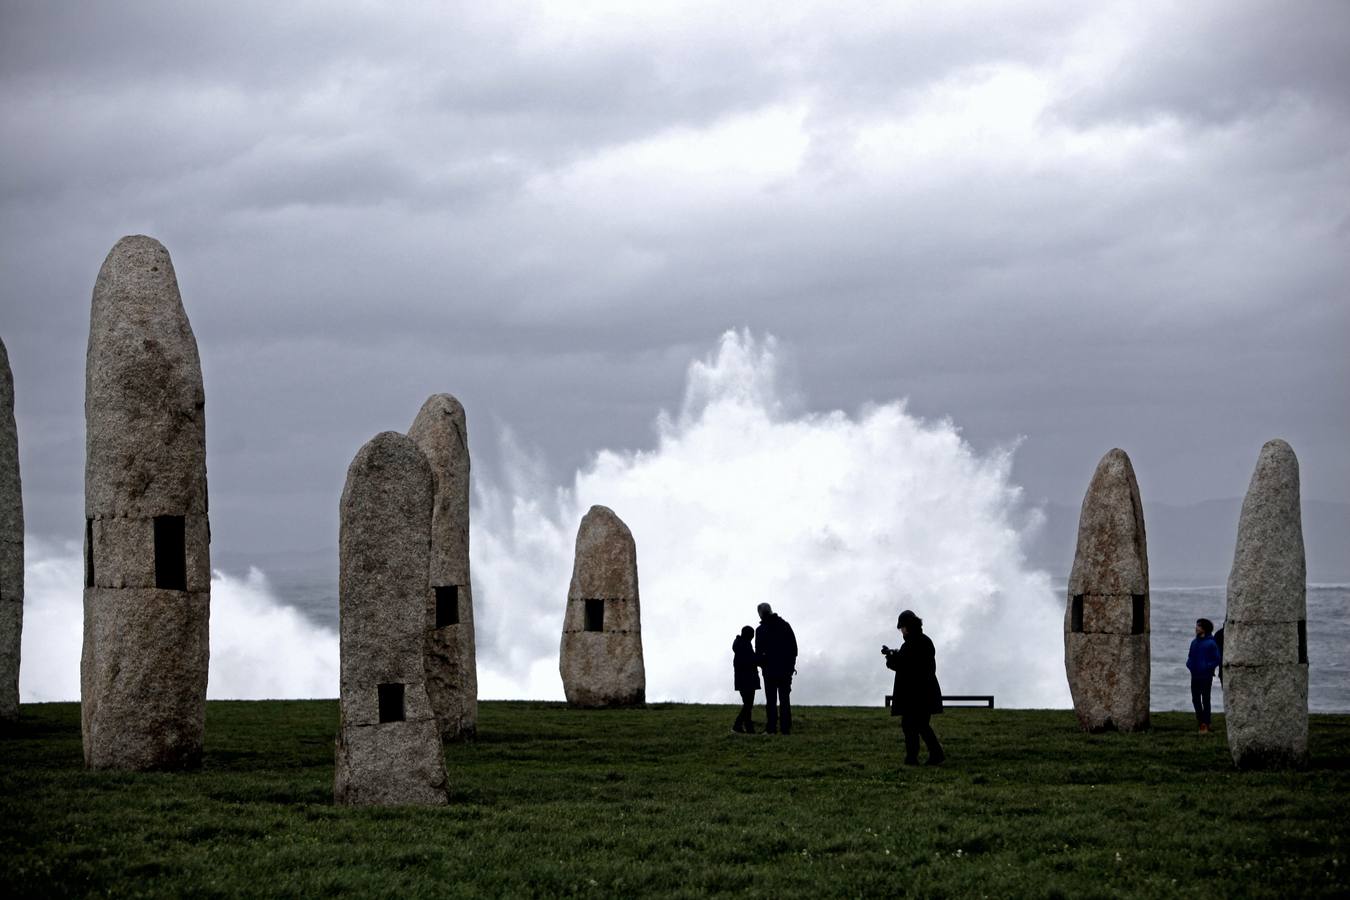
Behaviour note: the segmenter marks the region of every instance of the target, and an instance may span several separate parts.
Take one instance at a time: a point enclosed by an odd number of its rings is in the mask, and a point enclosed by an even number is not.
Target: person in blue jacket
[[[1201,734],[1210,732],[1211,712],[1211,692],[1214,673],[1220,662],[1220,653],[1213,636],[1213,623],[1205,617],[1196,620],[1195,637],[1190,644],[1186,666],[1191,674],[1191,696]]]

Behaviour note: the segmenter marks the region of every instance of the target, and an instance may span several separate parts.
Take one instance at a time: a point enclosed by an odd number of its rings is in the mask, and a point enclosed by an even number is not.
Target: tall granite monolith
[[[447,777],[438,725],[428,696],[424,660],[426,611],[431,593],[428,581],[434,490],[433,473],[425,454],[409,436],[384,431],[362,446],[349,467],[340,505],[339,572],[340,632],[340,721],[336,744],[334,794],[336,803],[350,805],[446,805]]]
[[[472,589],[469,556],[469,487],[470,465],[465,412],[459,401],[450,394],[435,394],[426,400],[407,433],[427,455],[435,479],[435,498],[431,524],[430,593],[426,617],[426,686],[444,739],[456,739],[474,736],[477,723],[477,680]]]
[[[1299,463],[1289,443],[1272,439],[1262,449],[1241,510],[1233,565],[1228,582],[1223,667],[1223,695],[1229,748],[1235,764],[1241,768],[1304,766],[1308,757],[1308,668],[1306,622],[1306,567],[1301,522]]]
[[[1078,721],[1084,731],[1139,730],[1149,727],[1150,675],[1150,635],[1148,566],[1144,519],[1138,486],[1129,457],[1121,449],[1112,449],[1099,462],[1082,503],[1075,556],[1069,580],[1064,629],[1066,671]]]
[[[82,725],[86,765],[98,769],[171,769],[198,765],[202,750],[209,653],[210,572],[203,384],[196,340],[183,306],[170,254],[158,241],[143,235],[118,240],[102,265],[93,292],[86,366],[86,417],[84,638],[81,665]]]
[[[5,344],[0,340],[0,722],[17,721],[19,709],[19,677],[24,588],[24,534],[22,498],[14,407],[13,379]]]
[[[645,701],[645,668],[643,659],[635,540],[627,526],[609,507],[593,505],[581,521],[576,541],[574,568],[565,613],[560,655],[560,669],[567,701],[576,707],[603,707],[639,705]]]

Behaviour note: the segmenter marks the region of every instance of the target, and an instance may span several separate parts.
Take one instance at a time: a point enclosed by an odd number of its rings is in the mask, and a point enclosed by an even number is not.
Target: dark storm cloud
[[[562,476],[602,446],[646,446],[657,408],[677,405],[685,366],[729,326],[774,332],[791,348],[805,404],[848,409],[909,394],[914,412],[953,418],[979,447],[1024,440],[1015,471],[1033,497],[1075,504],[1098,456],[1112,444],[1129,448],[1149,490],[1180,502],[1241,494],[1261,440],[1283,434],[1300,450],[1310,495],[1350,500],[1345,418],[1350,136],[1344,4],[1118,7],[917,5],[885,15],[869,7],[690,7],[638,16],[410,3],[396,9],[262,3],[209,7],[169,4],[7,4],[0,8],[0,303],[16,377],[31,528],[51,534],[77,531],[83,448],[80,413],[89,292],[103,254],[123,232],[158,235],[172,252],[206,367],[213,511],[221,549],[327,546],[344,468],[358,445],[380,428],[406,428],[425,394],[451,389],[469,408],[478,474],[495,474],[498,430],[507,425]]]
[[[1114,118],[1131,120],[1170,115],[1194,120],[1201,125],[1221,126],[1238,119],[1263,115],[1283,101],[1335,108],[1343,115],[1350,110],[1350,95],[1345,86],[1350,80],[1350,6],[1333,0],[1314,0],[1294,8],[1248,0],[1244,2],[1177,6],[1148,20],[1127,57],[1119,61],[1109,79],[1085,88],[1061,105],[1063,111],[1078,119]]]

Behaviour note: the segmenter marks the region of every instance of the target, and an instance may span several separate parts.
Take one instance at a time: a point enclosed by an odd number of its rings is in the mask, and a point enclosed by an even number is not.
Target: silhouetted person
[[[928,750],[928,765],[940,765],[945,759],[944,751],[930,723],[931,715],[943,712],[941,691],[936,675],[934,643],[922,632],[922,620],[909,609],[899,614],[897,625],[903,636],[902,647],[896,650],[883,646],[887,667],[895,671],[891,715],[900,715],[906,750],[905,765],[917,765],[921,737]]]
[[[1214,674],[1221,661],[1220,651],[1213,634],[1213,623],[1205,617],[1196,620],[1195,637],[1190,644],[1186,665],[1191,674],[1191,694],[1200,734],[1209,733],[1211,716],[1211,693]]]
[[[755,695],[760,686],[757,657],[752,642],[754,631],[748,624],[741,631],[739,636],[734,639],[732,647],[734,656],[733,660],[735,689],[739,692],[743,702],[742,708],[732,727],[735,732],[754,734],[752,712]]]
[[[779,707],[781,704],[781,734],[791,734],[791,717],[790,694],[798,649],[794,633],[789,623],[773,612],[768,603],[760,603],[757,608],[761,622],[755,633],[756,651],[759,665],[763,672],[767,716],[766,733],[779,732]]]

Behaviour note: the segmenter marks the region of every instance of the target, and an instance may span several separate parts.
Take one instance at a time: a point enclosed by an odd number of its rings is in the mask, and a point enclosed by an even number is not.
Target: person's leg
[[[1211,704],[1212,676],[1201,679],[1200,690],[1200,699],[1202,708],[1201,719],[1201,723],[1207,731],[1211,723]]]
[[[767,721],[766,725],[766,733],[776,733],[778,729],[778,721],[777,700],[778,680],[765,675],[764,682]]]
[[[902,715],[901,722],[906,752],[904,761],[905,765],[918,765],[919,735],[912,717],[908,715]]]
[[[1197,724],[1203,729],[1206,725],[1201,694],[1201,680],[1192,675],[1191,684],[1191,698],[1196,717]]]
[[[781,725],[780,730],[783,735],[791,734],[791,705],[790,701],[791,685],[791,674],[782,679],[780,689]]]
[[[748,733],[753,733],[753,726],[752,713],[755,691],[753,690],[742,690],[740,693],[743,703],[742,708],[736,723],[741,727],[737,730],[742,730]]]
[[[936,734],[931,726],[931,715],[925,715],[919,724],[918,733],[928,750],[928,757],[927,764],[932,765],[939,765],[945,760],[945,754],[943,748]]]

